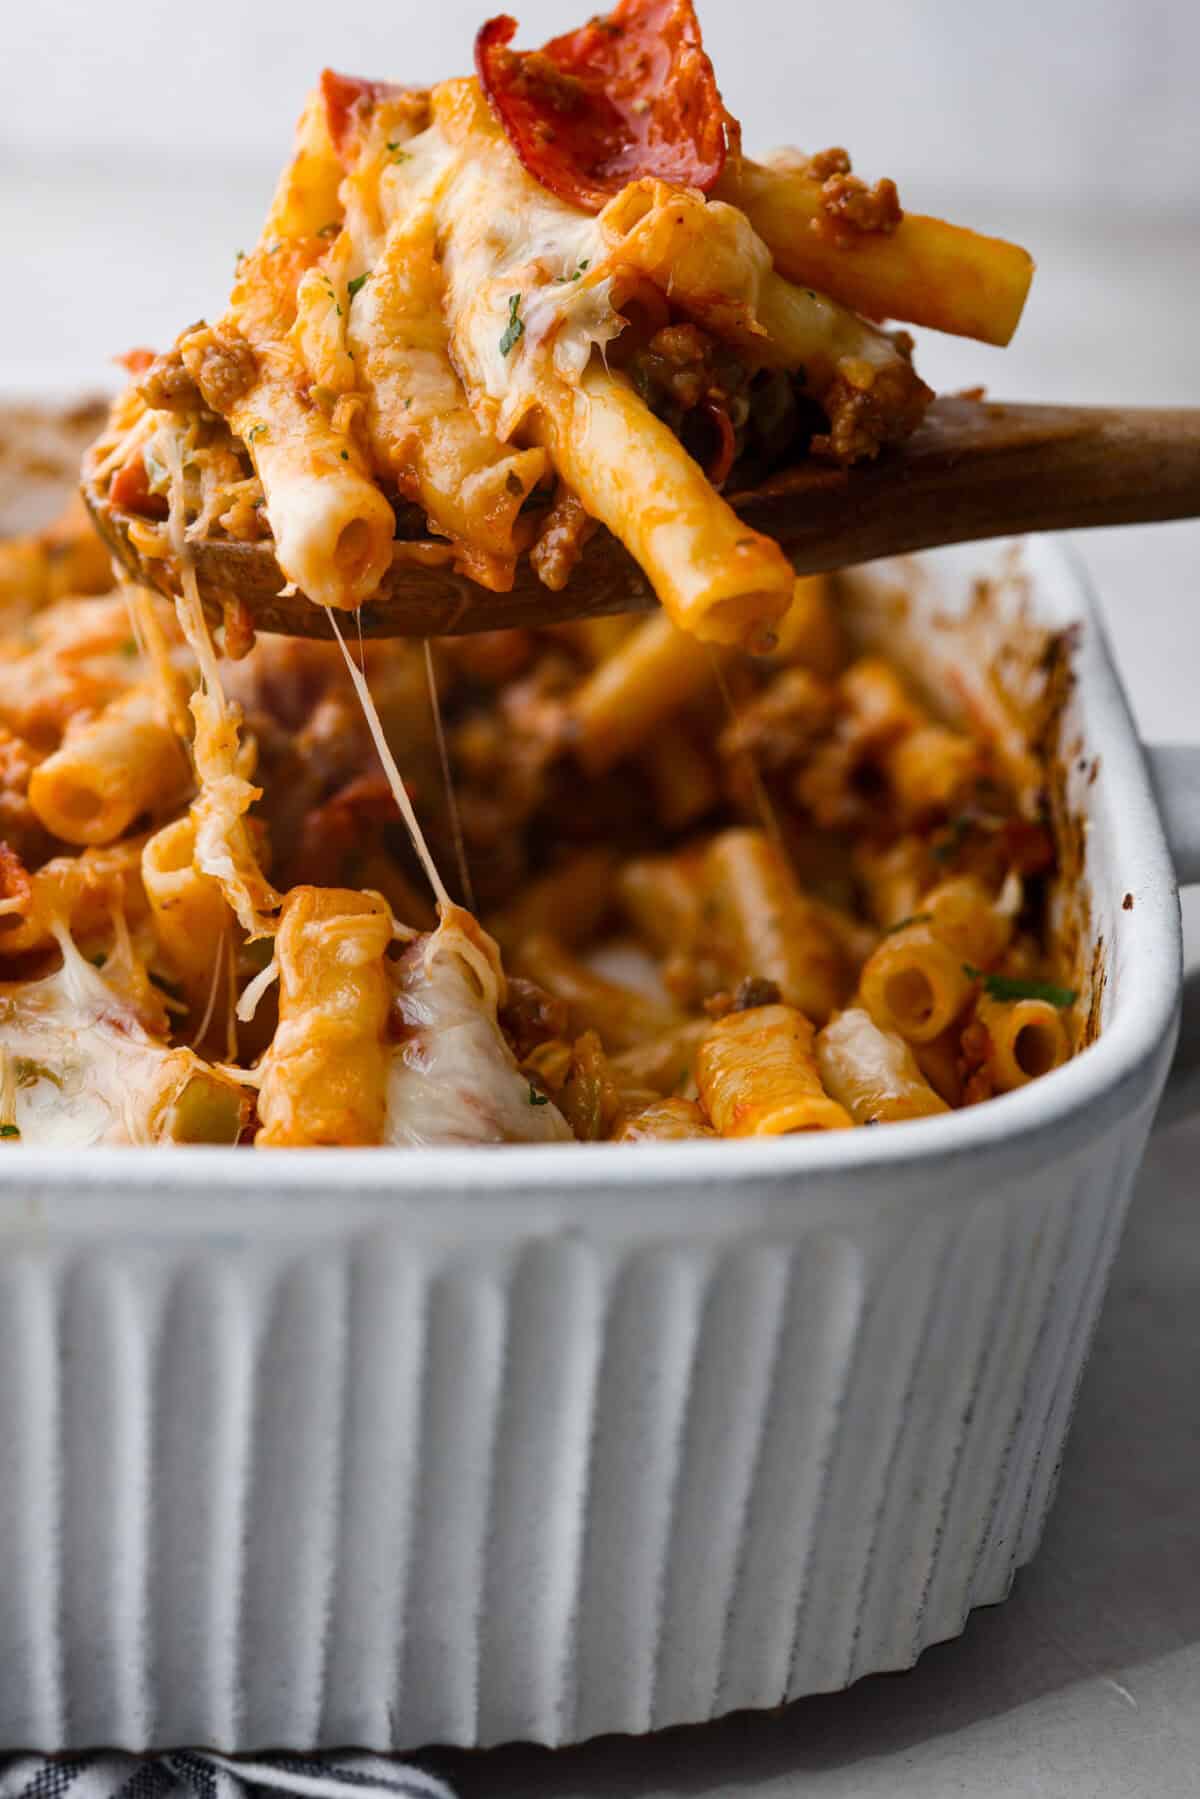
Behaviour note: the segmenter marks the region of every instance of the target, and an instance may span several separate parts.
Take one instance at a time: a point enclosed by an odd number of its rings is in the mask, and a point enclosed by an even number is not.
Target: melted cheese
[[[884,335],[826,296],[781,282],[773,273],[770,251],[738,208],[650,179],[631,182],[595,217],[551,195],[524,169],[472,79],[442,83],[431,91],[432,124],[405,144],[404,158],[379,176],[382,214],[396,220],[427,209],[437,216],[453,355],[481,425],[507,442],[556,379],[578,387],[593,355],[625,328],[618,309],[629,283],[646,277],[687,312],[758,361],[809,364],[828,381],[841,357],[852,356],[878,366],[897,361],[899,353]]]
[[[561,378],[577,382],[593,353],[618,334],[623,324],[611,306],[609,280],[599,267],[606,249],[600,221],[561,202],[528,175],[493,120],[474,81],[445,82],[433,92],[434,122],[405,145],[405,161],[387,169],[380,182],[384,215],[400,218],[430,206],[438,216],[453,352],[481,424],[506,441],[538,398],[539,381],[551,370]],[[514,328],[513,295],[520,332]]]
[[[391,790],[413,846],[440,906],[448,907],[451,903],[421,829],[389,745],[365,676],[350,655],[332,610],[327,608],[326,613],[349,674]]]
[[[201,603],[186,526],[181,449],[176,432],[168,426],[156,438],[170,472],[170,530],[181,586],[176,608],[181,628],[200,670],[200,683],[190,702],[196,729],[192,748],[199,793],[193,804],[196,866],[218,881],[227,901],[250,939],[273,934],[279,898],[263,875],[250,842],[244,816],[262,792],[245,777],[248,758],[240,738],[240,712],[225,697],[216,656]]]
[[[389,1068],[385,1142],[396,1145],[469,1144],[573,1141],[571,1130],[553,1102],[537,1103],[529,1082],[521,1073],[499,1027],[496,1011],[504,992],[497,948],[466,913],[450,906],[436,932],[412,945],[398,965],[397,1007],[404,1031]]]
[[[174,1113],[186,1090],[196,1081],[219,1100],[227,1094],[228,1142],[236,1141],[241,1111],[236,1087],[185,1048],[172,1049],[151,1037],[101,974],[84,959],[64,932],[60,937],[64,963],[57,972],[40,980],[0,988],[0,1042],[3,1125],[16,1128],[21,1144],[76,1148],[102,1144],[148,1144],[182,1137]]]

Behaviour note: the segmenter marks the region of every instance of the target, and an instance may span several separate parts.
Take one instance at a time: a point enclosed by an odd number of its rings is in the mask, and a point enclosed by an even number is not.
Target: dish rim
[[[289,1200],[374,1201],[386,1192],[413,1202],[454,1193],[484,1200],[520,1190],[573,1212],[604,1186],[620,1200],[641,1203],[647,1189],[684,1189],[684,1202],[695,1202],[697,1187],[742,1186],[799,1177],[793,1199],[803,1201],[805,1181],[893,1172],[899,1177],[920,1164],[963,1171],[986,1155],[993,1175],[1066,1156],[1094,1133],[1093,1110],[1102,1101],[1110,1125],[1143,1103],[1158,1060],[1163,1078],[1177,1027],[1182,988],[1182,940],[1175,870],[1129,703],[1116,670],[1090,576],[1068,540],[1049,538],[1017,540],[1034,591],[1058,592],[1085,626],[1073,653],[1073,669],[1087,704],[1089,730],[1103,745],[1100,779],[1118,800],[1114,852],[1136,872],[1138,905],[1121,916],[1123,966],[1114,1011],[1098,1038],[1062,1067],[1015,1091],[935,1118],[890,1124],[886,1130],[822,1133],[746,1141],[453,1146],[255,1151],[233,1146],[98,1147],[81,1168],[79,1150],[10,1145],[0,1168],[0,1206],[14,1189],[68,1183],[79,1192],[54,1194],[56,1205],[118,1189],[139,1194],[161,1188],[237,1190],[238,1204],[286,1192]]]

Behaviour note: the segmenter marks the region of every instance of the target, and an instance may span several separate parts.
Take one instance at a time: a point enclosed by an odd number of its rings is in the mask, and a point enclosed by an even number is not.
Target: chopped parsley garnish
[[[11,1139],[20,1137],[20,1131],[16,1124],[7,1123],[0,1125],[0,1139]]]
[[[931,921],[932,914],[928,912],[917,912],[903,918],[888,928],[884,935],[892,935],[914,925]]]
[[[393,164],[399,164],[411,160],[410,154],[404,150],[400,140],[389,140],[385,146],[390,154],[390,159]]]
[[[347,287],[348,297],[352,301],[368,280],[370,272],[369,271],[349,280]]]
[[[571,276],[560,276],[555,278],[555,284],[569,284],[580,280],[583,274],[590,266],[590,258],[583,258]]]
[[[246,442],[253,443],[267,435],[267,429],[266,425],[260,422],[253,425],[247,433]]]
[[[343,450],[339,453],[341,461],[349,461],[349,456],[347,450]]]
[[[241,249],[235,250],[235,270],[245,258],[246,252]]]
[[[982,981],[987,995],[1000,1002],[1014,1002],[1024,1000],[1041,1001],[1060,1009],[1068,1008],[1074,1004],[1078,996],[1075,990],[1062,987],[1054,983],[1020,977],[1011,977],[998,974],[985,974],[967,962],[962,966],[969,979]]]
[[[137,657],[138,653],[138,647],[134,638],[127,638],[120,644],[120,654],[129,659],[133,659]]]
[[[507,326],[499,341],[499,350],[503,357],[508,355],[524,333],[524,325],[519,316],[521,293],[515,293],[509,296],[509,317]]]
[[[537,1089],[531,1084],[529,1086],[529,1105],[539,1107],[549,1104],[549,1096],[539,1093]]]

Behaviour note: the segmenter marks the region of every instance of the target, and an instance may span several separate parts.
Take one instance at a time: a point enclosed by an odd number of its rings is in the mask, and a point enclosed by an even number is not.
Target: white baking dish
[[[979,1109],[914,1125],[754,1143],[406,1152],[6,1152],[0,1171],[0,1748],[209,1744],[224,1748],[572,1741],[602,1731],[641,1731],[840,1686],[870,1671],[907,1667],[927,1644],[957,1634],[972,1606],[1001,1599],[1039,1539],[1083,1362],[1134,1177],[1172,1056],[1180,997],[1180,931],[1175,876],[1150,781],[1094,612],[1063,550],[1043,542],[1024,551],[1036,617],[1055,627],[1079,621],[1070,796],[1086,814],[1091,926],[1106,971],[1100,1040],[1053,1076]],[[1182,877],[1200,878],[1200,750],[1158,757]],[[974,548],[923,559],[919,610],[961,608],[971,576],[1008,553]]]

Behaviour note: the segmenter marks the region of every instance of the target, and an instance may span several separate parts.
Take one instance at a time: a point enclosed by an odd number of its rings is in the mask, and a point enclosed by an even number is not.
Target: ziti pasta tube
[[[1003,955],[1012,937],[1013,919],[994,904],[981,882],[970,876],[959,876],[941,882],[924,894],[919,902],[919,912],[926,916],[935,935],[965,962],[988,969]]]
[[[142,853],[142,878],[158,942],[178,979],[193,1013],[202,1013],[214,999],[220,961],[228,955],[232,917],[218,881],[195,866],[195,826],[187,814],[156,832],[147,842]]]
[[[138,685],[91,719],[69,728],[61,746],[34,769],[29,782],[29,801],[35,813],[54,835],[75,844],[108,844],[122,836],[143,813],[160,813],[182,798],[192,781],[184,751],[163,713],[153,686]]]
[[[836,234],[824,230],[822,182],[808,172],[807,159],[792,155],[771,167],[743,157],[731,158],[715,191],[740,208],[769,247],[780,272],[794,282],[819,289],[872,318],[891,318],[999,345],[1008,344],[1020,318],[1035,267],[1028,253],[1016,245],[921,215],[905,214],[892,232],[856,233],[850,245],[840,243]]]
[[[311,97],[301,118],[294,157],[280,180],[258,247],[239,261],[228,312],[216,329],[201,328],[180,339],[180,355],[208,405],[224,416],[248,448],[262,485],[278,563],[287,578],[316,603],[351,609],[375,590],[390,564],[396,515],[368,472],[346,416],[328,412],[313,395],[303,347],[292,338],[303,296],[307,339],[324,330],[343,356],[349,297],[342,272],[335,281],[315,270],[329,249],[325,230],[340,219],[340,169],[319,97]]]
[[[656,727],[689,702],[715,686],[713,652],[678,629],[664,612],[643,622],[625,636],[613,652],[586,677],[570,700],[569,720],[575,752],[586,771],[595,775],[649,741]]]
[[[276,941],[279,970],[279,1023],[263,1069],[258,1106],[261,1127],[255,1139],[257,1147],[379,1144],[383,1140],[387,1093],[388,1049],[386,1030],[392,995],[384,958],[394,932],[387,904],[376,895],[336,889],[297,886],[284,900]]]
[[[984,1061],[996,1089],[1007,1093],[1061,1066],[1070,1056],[1070,1043],[1063,1011],[1045,1000],[1028,998],[1014,1001],[999,1001],[985,994],[977,1001],[975,1019],[986,1037]]]
[[[702,1106],[722,1137],[743,1137],[850,1128],[853,1122],[849,1113],[823,1091],[814,1055],[812,1025],[802,1013],[787,1005],[770,1005],[730,1013],[711,1027],[697,1049],[696,1076]]]
[[[485,586],[509,587],[518,546],[513,537],[520,507],[546,471],[545,452],[502,445],[479,429],[450,358],[448,338],[442,317],[443,279],[437,253],[435,217],[427,211],[392,227],[383,252],[349,306],[348,339],[367,388],[366,419],[375,460],[455,543],[463,570]]]
[[[778,852],[760,829],[733,828],[713,839],[705,858],[704,883],[712,920],[716,954],[728,965],[734,980],[754,976],[775,983],[783,999],[821,1024],[840,1002],[845,973],[839,948],[818,910],[809,904]]]
[[[795,574],[776,543],[741,522],[666,424],[657,419],[622,378],[592,365],[575,388],[564,385],[544,406],[536,429],[560,473],[591,516],[605,524],[638,562],[674,623],[702,643],[746,645],[767,637],[790,603]]]
[[[695,853],[636,858],[623,864],[616,877],[617,895],[628,922],[644,943],[660,957],[691,950],[699,928],[701,913],[701,857]]]
[[[972,994],[973,980],[965,969],[962,957],[939,939],[930,923],[921,921],[900,927],[882,940],[861,971],[859,992],[864,1005],[880,1029],[895,1032],[911,1043],[927,1042],[939,1036],[963,1010]]]
[[[819,1033],[816,1040],[817,1065],[824,1088],[850,1112],[856,1124],[866,1125],[931,1116],[950,1109],[926,1081],[907,1042],[894,1033],[881,1030],[862,1007],[851,1007],[834,1017]]]
[[[695,1102],[680,1098],[665,1098],[628,1112],[613,1139],[618,1142],[671,1141],[694,1139],[714,1139],[717,1134],[707,1122],[702,1111]]]

